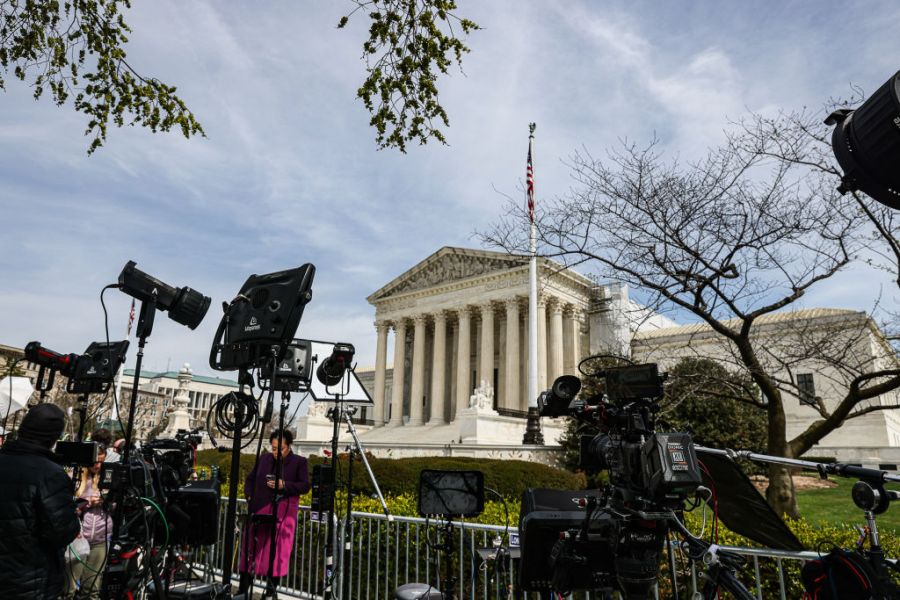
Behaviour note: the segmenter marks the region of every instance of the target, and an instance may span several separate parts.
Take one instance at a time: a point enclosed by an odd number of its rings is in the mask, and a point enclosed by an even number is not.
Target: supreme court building
[[[555,462],[557,441],[565,426],[565,419],[541,419],[545,446],[524,445],[528,391],[528,257],[486,250],[443,247],[367,297],[374,308],[377,339],[375,368],[356,370],[375,403],[366,409],[357,427],[366,450],[378,456],[398,457],[415,455],[476,456]],[[602,285],[552,260],[538,258],[538,391],[547,389],[559,374],[576,374],[577,363],[588,354],[609,353],[660,363],[661,368],[670,369],[681,357],[704,356],[733,366],[733,350],[705,324],[680,325],[629,300],[627,286]],[[840,309],[806,309],[761,317],[756,335],[765,338],[770,351],[789,353],[799,336],[836,340],[846,337],[853,342],[860,372],[896,367],[898,360],[884,336],[866,313]],[[809,454],[885,468],[900,467],[900,415],[883,410],[852,420],[826,438]],[[827,365],[805,360],[778,376],[797,379],[797,395],[784,399],[789,435],[796,435],[820,416],[813,405],[835,406],[844,392]],[[326,403],[316,402],[298,424],[298,443],[302,452],[319,454],[334,430],[325,415]],[[887,406],[900,405],[900,391],[869,401]]]
[[[526,457],[521,452],[528,405],[528,294],[529,258],[495,251],[444,247],[371,294],[367,300],[374,306],[377,341],[374,372],[360,374],[374,400],[374,407],[366,411],[372,425],[360,435],[367,448],[378,454],[395,456],[436,452],[462,454],[467,446],[492,446],[495,455]],[[575,271],[547,259],[538,259],[538,391],[547,389],[558,375],[576,373],[578,362],[592,350],[625,351],[634,332],[622,316],[624,311],[640,309],[627,299],[627,288],[600,286]],[[564,419],[542,419],[544,442],[553,447],[564,427]],[[658,328],[675,324],[659,316],[644,314],[641,327]],[[322,417],[322,408],[313,407],[312,418]],[[313,433],[309,422],[299,436]]]

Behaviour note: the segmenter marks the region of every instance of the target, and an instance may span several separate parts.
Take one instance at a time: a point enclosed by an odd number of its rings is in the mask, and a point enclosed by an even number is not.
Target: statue
[[[328,402],[320,401],[313,401],[310,405],[307,416],[311,418],[325,418],[329,407]]]
[[[478,412],[493,411],[493,406],[494,392],[493,387],[484,380],[481,380],[480,384],[475,391],[470,397],[469,408]]]

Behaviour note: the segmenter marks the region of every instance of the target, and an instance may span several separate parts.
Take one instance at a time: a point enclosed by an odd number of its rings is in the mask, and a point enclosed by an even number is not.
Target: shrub
[[[382,491],[385,495],[400,496],[404,494],[416,495],[418,490],[419,472],[424,469],[447,470],[478,470],[484,473],[485,487],[495,490],[501,497],[518,500],[527,487],[541,487],[563,489],[584,489],[586,483],[583,475],[570,473],[564,470],[537,463],[523,461],[456,457],[425,457],[390,459],[369,457],[370,464]],[[366,495],[374,494],[374,489],[370,482],[362,464],[354,464],[354,489]],[[347,469],[346,455],[341,455],[339,462],[339,471],[345,474]]]
[[[567,489],[584,489],[586,485],[584,476],[546,465],[524,461],[455,457],[424,457],[393,459],[378,458],[367,456],[383,494],[400,497],[406,494],[415,497],[418,491],[419,472],[424,469],[451,470],[478,470],[484,473],[486,487],[495,490],[504,498],[518,500],[527,487],[537,487]],[[197,453],[197,465],[219,467],[224,491],[230,472],[231,458],[230,453],[222,453],[212,450],[205,450]],[[355,462],[353,468],[353,488],[356,493],[366,496],[374,495],[374,489],[361,462]],[[255,462],[255,455],[242,454],[239,468],[241,485]],[[347,474],[347,454],[339,456],[338,464],[339,484]],[[313,455],[309,457],[310,469],[326,460],[322,457]]]

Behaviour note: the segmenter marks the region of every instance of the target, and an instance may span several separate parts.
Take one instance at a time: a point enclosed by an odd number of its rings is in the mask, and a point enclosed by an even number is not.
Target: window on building
[[[797,385],[799,393],[799,399],[802,404],[813,405],[815,404],[815,395],[816,397],[813,374],[809,373],[801,373],[796,376]]]

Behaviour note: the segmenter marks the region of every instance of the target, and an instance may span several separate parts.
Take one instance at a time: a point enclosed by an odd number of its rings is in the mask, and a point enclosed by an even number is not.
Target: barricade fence
[[[333,595],[337,598],[359,600],[390,600],[396,587],[412,582],[432,584],[439,590],[446,565],[432,545],[442,524],[417,517],[393,517],[389,520],[382,514],[354,512],[348,529],[343,519],[336,523],[336,535],[346,549],[346,568],[338,568],[332,582]],[[514,543],[517,538],[516,524],[511,522],[509,532],[504,525],[488,525],[453,521],[453,552],[451,568],[455,581],[456,598],[478,600],[517,598],[540,600],[539,593],[514,594],[518,575],[519,560],[501,561],[490,560],[494,553],[486,551],[508,541],[510,533]],[[295,542],[287,575],[280,580],[279,597],[322,598],[327,583],[326,570],[327,515],[318,515],[305,506],[299,509]],[[762,549],[722,546],[727,550],[743,555],[748,562],[739,578],[759,600],[777,597],[787,600],[789,592],[785,574],[786,565],[818,557],[814,552],[790,552]],[[673,583],[682,598],[691,598],[702,586],[702,575],[693,567],[686,571],[675,540],[672,553],[666,552],[664,575],[654,591],[654,598],[674,598]],[[223,499],[219,516],[219,543],[198,550],[193,571],[202,573],[209,581],[221,577],[224,557],[225,515],[227,501]],[[232,572],[237,581],[241,539],[246,513],[246,502],[239,499]],[[572,600],[593,600],[601,596],[588,593],[573,593]],[[339,566],[341,545],[336,543],[334,563]],[[264,581],[256,580],[256,589],[261,591]]]

